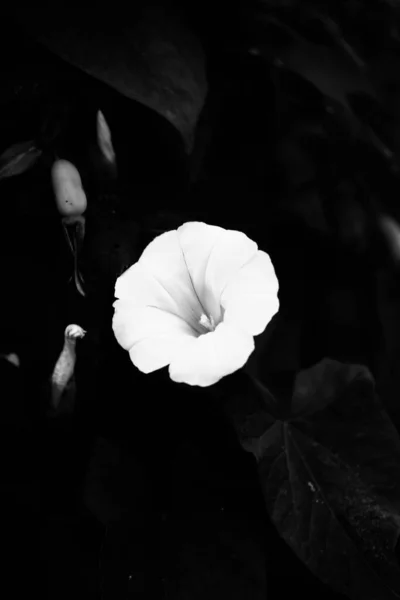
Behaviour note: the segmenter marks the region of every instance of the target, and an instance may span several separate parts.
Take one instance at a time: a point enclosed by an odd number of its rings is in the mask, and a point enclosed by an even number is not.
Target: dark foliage
[[[8,6],[0,22],[0,47],[4,62],[0,90],[1,279],[0,370],[2,387],[2,490],[6,565],[3,585],[17,597],[38,592],[41,597],[206,599],[211,598],[284,598],[295,593],[317,598],[391,599],[400,597],[400,441],[400,345],[399,76],[400,42],[399,3],[394,0],[342,1],[257,0],[235,4],[163,2],[162,11],[137,3],[130,16],[118,0],[103,11],[83,3],[77,13],[67,3]],[[157,234],[194,219],[246,232],[272,259],[280,284],[280,311],[257,341],[246,372],[233,374],[209,390],[173,384],[164,371],[143,376],[115,341],[110,325],[115,280]],[[54,202],[50,173],[55,158],[68,159],[78,168],[88,200],[85,240],[78,258],[87,296],[80,295],[70,280],[73,264]],[[48,417],[49,379],[63,345],[64,328],[78,322],[88,333],[77,345],[74,412],[58,418]],[[101,109],[109,125],[118,164],[117,175],[107,169],[96,141],[96,114]],[[19,368],[6,359],[11,351],[20,357]]]

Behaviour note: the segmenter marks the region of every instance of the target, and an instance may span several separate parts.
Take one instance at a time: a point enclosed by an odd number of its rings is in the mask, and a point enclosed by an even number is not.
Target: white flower
[[[192,385],[208,386],[244,366],[255,347],[253,336],[261,334],[279,308],[277,276],[269,256],[242,232],[229,230],[199,222],[188,222],[175,230],[164,233],[153,240],[144,251],[139,260],[117,279],[115,289],[113,330],[119,344],[129,352],[131,360],[140,371],[149,373],[169,365],[169,373],[172,380]]]

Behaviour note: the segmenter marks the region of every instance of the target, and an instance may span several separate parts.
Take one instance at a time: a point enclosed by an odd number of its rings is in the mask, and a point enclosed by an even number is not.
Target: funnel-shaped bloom
[[[153,240],[144,251],[139,260],[116,280],[113,330],[119,344],[129,352],[131,360],[140,371],[149,373],[169,365],[169,373],[172,380],[193,385],[208,386],[244,366],[255,347],[253,336],[262,333],[278,309],[278,281],[269,256],[258,249],[257,244],[242,233],[199,222],[188,222],[175,230],[164,233]]]

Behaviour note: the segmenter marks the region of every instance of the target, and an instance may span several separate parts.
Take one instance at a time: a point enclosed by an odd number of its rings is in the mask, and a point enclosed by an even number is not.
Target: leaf
[[[258,52],[278,67],[291,71],[313,85],[330,103],[329,109],[337,113],[343,111],[343,115],[358,134],[361,124],[349,100],[350,95],[364,95],[377,102],[381,100],[380,91],[371,83],[368,70],[360,65],[360,61],[354,60],[354,56],[349,56],[348,48],[338,47],[328,47],[322,44],[310,42],[285,23],[273,17],[263,15],[257,18],[264,32],[264,38],[253,51]],[[274,39],[278,35],[279,41],[268,41]]]
[[[197,39],[178,19],[167,14],[164,9],[145,9],[141,11],[132,11],[132,7],[117,2],[113,7],[113,16],[110,11],[94,13],[93,7],[82,7],[78,18],[62,0],[53,13],[50,7],[36,7],[34,11],[28,4],[18,17],[37,40],[63,59],[112,87],[122,94],[153,109],[170,121],[183,136],[188,152],[192,150],[194,129],[205,99],[207,88],[203,50]],[[61,12],[64,18],[59,18]]]
[[[8,148],[0,157],[0,180],[3,179],[21,174],[33,167],[37,160],[41,156],[42,151],[36,147],[34,141],[29,141],[15,144]]]
[[[318,578],[350,598],[367,599],[400,598],[400,566],[396,548],[400,534],[400,438],[375,393],[373,377],[365,366],[347,365],[329,359],[325,359],[313,367],[299,374],[295,383],[291,416],[283,420],[269,415],[261,398],[241,399],[241,412],[237,410],[237,397],[230,408],[239,438],[247,451],[251,451],[257,459],[260,479],[268,512],[280,534],[297,555]],[[258,433],[263,425],[263,434]]]
[[[354,49],[344,38],[340,27],[337,22],[328,15],[322,13],[317,9],[309,8],[308,11],[311,21],[315,26],[319,25],[319,31],[328,35],[351,59],[355,64],[361,68],[365,66],[364,62]]]

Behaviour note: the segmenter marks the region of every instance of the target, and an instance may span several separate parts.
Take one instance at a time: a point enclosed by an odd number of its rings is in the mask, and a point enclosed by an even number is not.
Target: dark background
[[[268,347],[260,349],[261,377],[277,395],[290,393],[295,373],[327,356],[368,365],[388,399],[397,393],[398,272],[377,225],[379,210],[397,216],[398,179],[374,146],[351,137],[347,121],[330,121],[320,91],[291,72],[281,74],[277,86],[275,69],[262,57],[248,53],[250,46],[278,34],[250,23],[259,3],[240,6],[191,3],[191,12],[176,5],[205,48],[208,94],[195,135],[194,152],[188,157],[180,133],[163,117],[68,64],[32,39],[41,27],[47,28],[46,9],[19,5],[15,10],[10,6],[1,21],[0,152],[17,142],[35,138],[39,129],[46,148],[39,166],[19,176],[1,180],[1,263],[0,352],[16,352],[22,361],[19,369],[0,359],[2,394],[2,448],[4,590],[12,590],[11,599],[36,592],[51,599],[82,598],[283,598],[294,593],[312,598],[337,597],[307,570],[280,538],[266,515],[253,458],[240,447],[221,410],[207,392],[172,384],[164,372],[145,376],[137,371],[114,339],[110,326],[115,277],[138,258],[147,243],[158,233],[195,218],[244,231],[272,256],[280,284],[281,307]],[[80,265],[89,289],[84,300],[68,282],[72,266],[52,196],[49,170],[56,154],[73,162],[80,171],[88,199],[87,231]],[[89,332],[78,346],[76,407],[72,417],[47,419],[48,379],[62,347],[65,325],[77,322]],[[104,8],[49,5],[60,23],[87,22],[95,29],[120,20],[122,7],[115,3]],[[120,169],[117,181],[105,177],[94,143],[94,118],[99,106],[106,112]],[[377,22],[369,45],[370,61],[387,45]],[[388,3],[375,10],[385,25],[390,21]],[[398,428],[397,403],[387,405]],[[396,121],[387,104],[381,115]],[[395,126],[388,143],[396,147]]]

